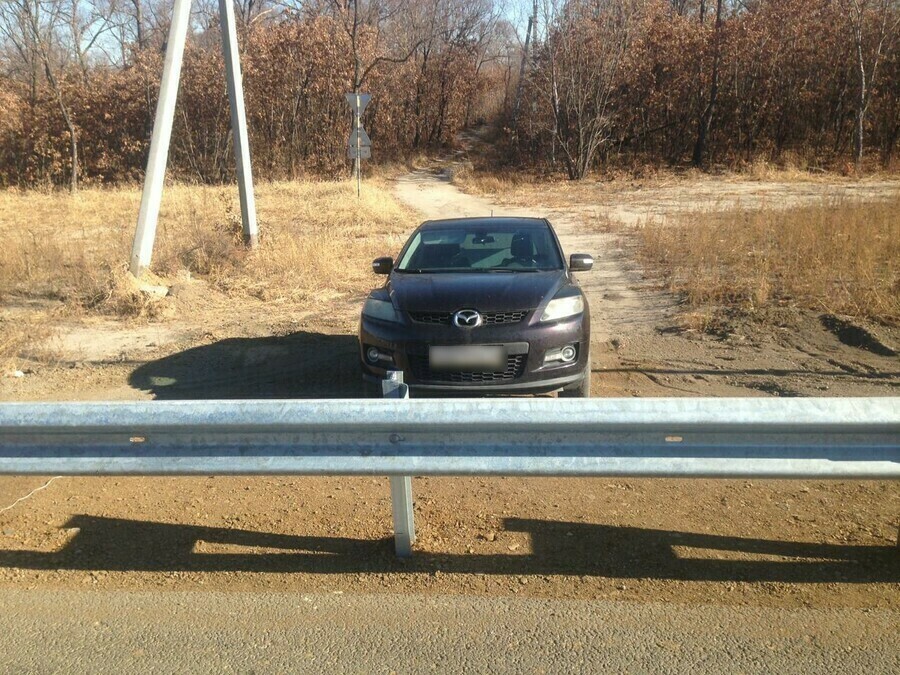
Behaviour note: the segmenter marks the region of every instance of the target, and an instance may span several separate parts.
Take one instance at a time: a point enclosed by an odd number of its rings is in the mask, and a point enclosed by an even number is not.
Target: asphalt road
[[[361,673],[448,672],[600,672],[887,673],[900,671],[899,613],[887,610],[766,609],[762,608],[625,602],[431,596],[262,593],[2,590],[0,596],[3,611],[0,628],[0,668],[4,673],[84,672],[357,672]]]

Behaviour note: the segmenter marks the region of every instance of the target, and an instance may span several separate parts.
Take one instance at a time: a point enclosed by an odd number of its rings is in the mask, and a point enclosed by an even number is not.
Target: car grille
[[[419,323],[438,325],[449,325],[451,320],[451,313],[410,312],[410,316],[413,321]]]
[[[482,313],[482,325],[493,325],[517,323],[523,320],[527,315],[530,310],[518,310],[512,311]],[[453,313],[449,312],[410,312],[410,316],[413,321],[419,323],[435,325],[450,325]]]
[[[416,379],[424,383],[428,382],[445,383],[487,383],[513,380],[521,376],[524,371],[527,354],[508,355],[505,370],[490,372],[442,371],[432,371],[429,365],[429,360],[427,354],[409,354],[408,357],[412,371]]]

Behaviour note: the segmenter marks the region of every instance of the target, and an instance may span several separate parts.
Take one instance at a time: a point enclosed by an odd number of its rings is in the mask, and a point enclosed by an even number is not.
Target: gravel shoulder
[[[659,603],[594,602],[507,598],[492,599],[439,596],[384,596],[307,593],[188,592],[0,591],[5,613],[0,619],[0,647],[10,672],[54,672],[71,670],[73,664],[95,673],[144,672],[310,672],[380,673],[441,671],[456,672],[691,672],[796,673],[823,672],[862,673],[890,672],[897,670],[896,618],[892,612],[802,609],[791,611],[703,606],[682,607]]]

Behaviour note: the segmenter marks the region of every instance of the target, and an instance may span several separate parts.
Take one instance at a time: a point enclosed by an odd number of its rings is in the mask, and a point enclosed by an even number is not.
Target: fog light
[[[556,348],[545,353],[544,360],[545,365],[553,363],[571,363],[577,358],[577,351],[575,345],[568,345],[561,348]]]
[[[373,364],[378,362],[380,357],[380,351],[375,347],[369,347],[366,352],[366,357],[369,362]]]

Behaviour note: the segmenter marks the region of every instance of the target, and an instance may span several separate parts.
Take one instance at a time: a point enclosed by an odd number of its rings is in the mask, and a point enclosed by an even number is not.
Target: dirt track
[[[387,481],[360,479],[269,479],[61,479],[0,516],[0,586],[232,588],[521,595],[796,606],[900,607],[900,558],[895,544],[900,495],[893,483],[503,479],[420,479],[414,485],[419,538],[415,560],[401,564],[391,555]],[[343,299],[323,313],[287,317],[250,300],[237,307],[225,298],[206,293],[197,299],[189,316],[159,327],[124,327],[100,319],[73,326],[62,338],[63,364],[0,382],[0,399],[138,398],[345,397],[363,393],[355,366],[354,324],[360,298]],[[769,395],[897,395],[898,360],[844,344],[812,315],[799,317],[792,331],[747,334],[724,340],[669,331],[675,303],[642,277],[626,247],[611,235],[582,228],[583,204],[570,209],[529,207],[528,214],[546,215],[557,225],[567,251],[594,253],[596,269],[582,278],[595,316],[594,389],[598,396]],[[514,211],[458,192],[439,170],[424,170],[398,181],[397,194],[427,215],[497,215]],[[0,479],[0,509],[44,482],[35,478]]]

